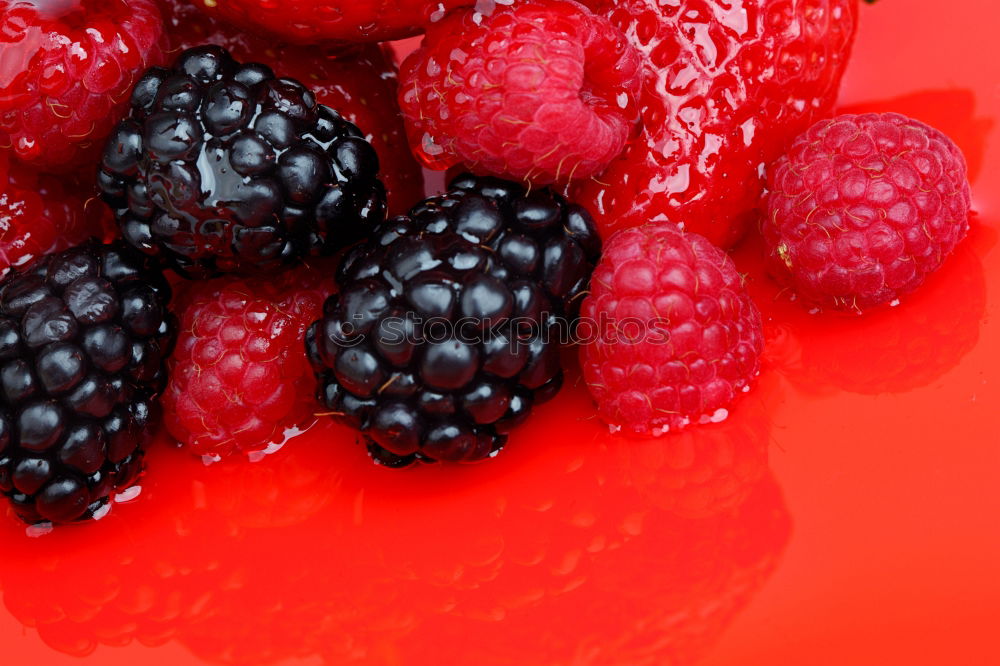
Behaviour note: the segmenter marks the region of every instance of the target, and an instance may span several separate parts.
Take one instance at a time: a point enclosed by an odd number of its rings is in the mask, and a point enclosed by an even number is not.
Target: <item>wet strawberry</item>
[[[762,167],[779,156],[789,141],[832,108],[853,39],[858,0],[746,0],[736,3],[725,0],[589,0],[585,3],[611,19],[646,56],[645,87],[640,102],[644,127],[643,132],[604,173],[573,188],[576,200],[593,212],[604,233],[653,221],[670,221],[724,246],[733,245],[751,222],[763,184]]]

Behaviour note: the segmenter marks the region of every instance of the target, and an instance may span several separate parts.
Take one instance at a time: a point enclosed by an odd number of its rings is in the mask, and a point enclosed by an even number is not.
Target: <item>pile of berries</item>
[[[917,121],[891,113],[830,118],[859,17],[858,0],[747,0],[735,8],[724,0],[559,0],[354,2],[153,0],[48,2],[0,0],[0,464],[0,490],[26,522],[68,522],[96,517],[141,474],[144,445],[160,422],[195,454],[209,458],[271,450],[317,418],[331,416],[355,428],[375,462],[391,467],[434,461],[477,461],[497,455],[537,404],[558,394],[566,371],[560,347],[572,342],[599,415],[615,432],[648,437],[721,420],[761,370],[762,320],[727,250],[756,226],[764,239],[770,271],[811,309],[860,312],[898,302],[941,265],[967,232],[971,201],[965,159],[950,138]],[[421,174],[414,157],[429,169],[455,169],[447,189],[421,201]],[[397,70],[387,39],[426,34]]]

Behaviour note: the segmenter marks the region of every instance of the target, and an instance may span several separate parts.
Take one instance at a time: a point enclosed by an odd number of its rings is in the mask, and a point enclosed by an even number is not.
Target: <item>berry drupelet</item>
[[[319,398],[335,416],[366,434],[372,455],[380,463],[399,467],[417,460],[473,461],[488,457],[504,445],[508,432],[526,418],[532,405],[554,396],[562,382],[558,342],[567,336],[601,247],[590,214],[547,189],[529,192],[515,182],[464,175],[453,181],[448,192],[418,204],[407,216],[396,217],[378,228],[372,241],[349,252],[338,274],[339,292],[326,301],[323,318],[312,326],[306,337],[307,349],[319,379]]]
[[[498,4],[492,12],[481,13],[478,7],[453,12],[445,19],[431,25],[421,47],[406,59],[401,68],[400,106],[406,120],[413,153],[431,168],[445,169],[461,162],[476,170],[542,185],[596,177],[621,153],[639,117],[638,103],[642,80],[642,57],[605,17],[595,15],[573,0],[535,0],[505,6]]]
[[[133,89],[130,115],[118,125],[105,149],[98,179],[107,201],[113,206],[125,239],[144,253],[161,257],[185,276],[200,277],[229,272],[250,273],[275,269],[301,256],[336,250],[362,237],[368,228],[385,219],[385,191],[378,177],[378,157],[359,129],[328,107],[318,104],[312,92],[294,79],[277,78],[265,64],[239,64],[220,46],[202,46],[182,52],[171,69],[150,68]]]
[[[10,499],[16,513],[27,522],[68,522],[92,517],[114,491],[129,486],[140,473],[144,446],[155,409],[153,399],[165,385],[164,359],[171,349],[176,328],[166,308],[171,289],[151,260],[119,242],[106,246],[93,242],[46,257],[26,272],[13,272],[0,286],[0,490]]]

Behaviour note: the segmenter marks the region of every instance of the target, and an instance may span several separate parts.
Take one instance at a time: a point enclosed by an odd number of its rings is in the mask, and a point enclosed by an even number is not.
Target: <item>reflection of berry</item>
[[[317,104],[314,94],[297,81],[277,78],[264,64],[239,64],[221,47],[209,46],[183,51],[171,69],[152,68],[139,80],[133,92],[131,116],[120,123],[106,146],[99,179],[106,199],[114,207],[126,240],[147,254],[159,256],[180,271],[194,277],[227,272],[251,273],[274,268],[301,256],[341,247],[363,236],[367,227],[381,221],[384,214],[384,190],[378,179],[378,157],[360,131],[327,106]]]
[[[72,2],[4,2],[0,14],[0,48],[4,65],[0,74],[0,146],[8,146],[18,158],[39,168],[66,170],[94,157],[124,108],[130,86],[140,72],[160,60],[161,19],[154,0],[131,0],[127,3],[98,0],[76,0]]]
[[[781,494],[762,462],[743,482],[738,495],[693,519],[682,514],[684,484],[697,485],[703,476],[697,468],[675,476],[676,488],[667,482],[633,485],[634,441],[610,436],[594,421],[568,421],[547,450],[513,449],[473,483],[462,483],[425,467],[413,473],[424,478],[400,478],[379,501],[366,494],[365,520],[396,524],[399,533],[373,540],[380,570],[399,577],[393,586],[405,598],[418,598],[429,603],[435,614],[416,629],[421,641],[403,641],[399,652],[410,663],[429,663],[437,645],[460,646],[463,663],[510,664],[530,653],[532,663],[560,664],[599,663],[688,665],[697,662],[770,576],[789,536],[789,520]],[[587,398],[582,391],[569,389],[544,409],[578,414]],[[546,431],[534,421],[525,425],[525,437],[539,436]],[[415,489],[424,488],[419,501],[413,501]],[[745,415],[738,411],[731,418],[741,420]]]
[[[613,473],[614,461],[594,438],[607,432],[591,420],[566,419],[557,438],[551,436],[551,421],[561,415],[582,413],[587,407],[587,395],[570,381],[563,392],[518,430],[517,436],[527,442],[547,440],[544,447],[513,447],[488,465],[468,469],[461,476],[439,466],[424,466],[393,476],[391,485],[380,479],[387,473],[374,466],[345,471],[350,488],[365,492],[365,519],[373,524],[395,525],[391,533],[373,535],[371,542],[376,567],[387,575],[404,596],[425,600],[435,612],[453,618],[495,620],[537,605],[573,589],[590,576],[600,576],[599,559],[605,551],[621,546],[629,537],[625,526],[630,516],[643,513],[623,475]],[[444,630],[449,622],[432,619],[431,624]],[[392,543],[410,544],[404,549],[393,548]]]
[[[760,168],[780,156],[788,140],[828,113],[834,103],[856,26],[858,0],[673,0],[588,0],[584,3],[610,19],[646,57],[644,93],[641,99],[643,133],[597,178],[576,184],[572,198],[592,212],[605,239],[614,230],[662,220],[674,222],[723,246],[733,245],[756,218],[754,212],[763,184]]]
[[[609,443],[620,460],[627,479],[647,500],[681,517],[702,518],[730,511],[741,504],[766,473],[770,438],[769,413],[764,403],[763,394],[770,394],[773,389],[758,387],[752,395],[735,403],[724,421],[687,429],[659,438],[617,438]]]
[[[363,431],[384,452],[380,462],[403,464],[417,457],[434,460],[469,461],[487,457],[503,445],[508,431],[525,419],[533,403],[554,396],[562,381],[557,335],[575,300],[586,288],[600,244],[588,214],[547,189],[529,193],[515,182],[465,176],[454,180],[448,193],[419,203],[408,216],[396,218],[377,230],[373,241],[347,255],[339,279],[340,291],[325,305],[325,317],[311,328],[306,340],[320,381],[320,396],[340,419]]]
[[[326,442],[351,437],[336,423],[319,424],[315,435],[252,464],[224,461],[208,466],[168,446],[153,446],[141,496],[85,531],[59,529],[41,539],[29,539],[10,521],[0,523],[6,566],[0,569],[3,603],[14,616],[57,650],[84,655],[97,645],[160,644],[170,640],[208,663],[268,665],[295,660],[335,663],[511,663],[529,653],[538,664],[604,663],[689,664],[706,650],[767,579],[788,537],[788,518],[778,489],[769,475],[742,494],[742,500],[694,520],[679,517],[670,484],[633,483],[630,441],[614,438],[595,420],[562,418],[557,439],[545,417],[582,413],[588,400],[585,390],[571,385],[522,427],[526,440],[551,439],[547,447],[515,447],[489,465],[473,466],[463,474],[429,464],[402,474],[389,472]],[[132,510],[141,512],[145,520],[132,520]],[[730,419],[746,418],[739,408]]]
[[[678,429],[693,421],[721,420],[737,394],[746,389],[758,371],[763,341],[760,315],[747,293],[730,257],[697,234],[686,234],[671,225],[648,225],[619,232],[609,240],[593,277],[591,292],[583,302],[580,355],[584,377],[605,422],[628,433],[647,435]]]
[[[56,651],[82,657],[101,645],[115,647],[137,642],[150,647],[181,640],[194,648],[203,634],[217,651],[204,658],[224,664],[226,654],[246,653],[229,661],[238,664],[264,664],[282,661],[276,647],[296,645],[302,654],[319,654],[340,630],[360,637],[366,624],[376,628],[380,617],[395,619],[386,607],[349,628],[350,612],[337,613],[348,604],[332,592],[334,583],[322,573],[331,560],[330,549],[340,549],[338,514],[328,508],[342,501],[329,491],[337,486],[337,463],[321,448],[295,457],[279,452],[256,463],[223,461],[209,466],[168,446],[162,437],[150,450],[151,470],[142,477],[142,493],[132,506],[126,504],[85,530],[57,529],[41,538],[28,538],[13,521],[0,521],[0,539],[4,544],[4,567],[0,568],[0,585],[6,610]],[[321,545],[312,530],[304,530],[291,540],[285,528],[301,523],[324,509],[323,525],[334,538]],[[309,556],[306,566],[290,565],[297,554]],[[314,604],[317,581],[328,592]]]
[[[801,352],[800,361],[787,369],[791,378],[804,387],[829,385],[861,394],[897,393],[928,385],[956,366],[979,340],[986,304],[986,284],[983,268],[970,242],[975,240],[978,230],[974,230],[968,240],[962,243],[941,270],[929,278],[926,284],[898,307],[881,309],[860,318],[823,318],[820,322],[807,321],[794,329]]]
[[[175,327],[165,308],[171,292],[162,275],[142,256],[121,244],[107,245],[89,244],[45,258],[27,273],[12,273],[0,289],[0,490],[10,499],[18,515],[27,522],[65,522],[92,517],[115,490],[128,487],[138,476],[155,409],[153,399],[165,383],[164,358],[172,345]]]
[[[180,487],[179,496],[162,497],[163,504],[190,506],[189,516],[184,521],[189,524],[220,522],[225,533],[246,535],[250,530],[281,528],[303,524],[321,511],[330,510],[331,502],[339,501],[329,490],[341,485],[344,474],[340,460],[328,455],[325,447],[308,447],[299,455],[287,455],[298,447],[289,446],[273,452],[245,458],[234,456],[207,465],[180,463],[186,482]],[[318,424],[309,431],[316,436],[328,435],[323,425]],[[332,423],[328,428],[329,436],[337,436]],[[334,508],[347,512],[342,503]],[[331,533],[338,531],[330,524]]]
[[[916,289],[948,256],[967,231],[971,197],[964,158],[953,142],[940,132],[916,120],[892,113],[842,116],[816,124],[794,142],[788,152],[768,172],[768,191],[762,229],[767,246],[770,270],[811,305],[858,312],[892,301]]]
[[[105,219],[106,209],[99,205],[88,206],[84,190],[66,179],[37,173],[16,163],[9,162],[5,154],[0,153],[0,280],[12,269],[22,268],[41,256],[64,250],[81,243],[92,237],[107,241],[113,222]]]
[[[259,62],[268,65],[277,76],[296,79],[308,85],[319,102],[337,110],[342,117],[360,128],[380,157],[380,178],[386,187],[389,215],[402,214],[423,196],[423,178],[421,170],[410,153],[397,101],[397,75],[392,53],[388,47],[373,44],[344,49],[287,45],[241,31],[233,26],[217,21],[186,0],[162,0],[161,4],[172,53],[208,43],[227,48],[236,60]]]
[[[6,544],[18,543],[4,552],[11,560],[1,573],[5,610],[27,627],[33,627],[43,642],[56,651],[78,657],[90,655],[101,645],[124,646],[136,640],[149,647],[163,645],[175,636],[179,628],[196,617],[210,613],[216,588],[238,575],[238,570],[220,572],[210,558],[205,558],[204,543],[190,544],[186,552],[178,548],[176,534],[157,534],[154,551],[139,549],[129,533],[119,530],[105,530],[104,520],[86,529],[86,539],[78,532],[60,530],[24,544],[15,541],[23,535],[11,534]]]
[[[421,48],[407,58],[402,67],[401,103],[414,152],[435,168],[444,169],[463,161],[469,168],[542,185],[597,175],[621,152],[636,117],[641,77],[641,58],[617,28],[572,0],[536,0],[507,7],[499,6],[486,16],[472,9],[454,12],[442,21],[431,26]]]
[[[623,663],[640,666],[661,666],[665,663],[688,666],[700,663],[736,616],[744,609],[773,574],[791,534],[791,522],[779,486],[770,473],[748,488],[746,499],[729,511],[700,520],[682,519],[665,512],[651,512],[642,521],[636,543],[612,552],[602,564],[611,573],[602,585],[617,592],[608,600],[584,596],[564,601],[561,608],[548,609],[548,617],[571,617],[575,614],[601,613],[612,625],[606,631],[613,639],[587,639],[583,647],[597,655],[593,663]],[[654,548],[647,541],[658,540],[676,546]],[[572,665],[573,659],[565,658],[544,663]],[[564,654],[571,647],[582,647],[565,640]],[[544,615],[537,614],[538,626],[544,626]],[[649,590],[659,590],[652,603]],[[634,617],[644,618],[637,627]]]
[[[305,354],[303,340],[306,328],[321,315],[323,302],[332,289],[333,281],[325,272],[304,266],[283,273],[275,279],[246,279],[226,278],[198,283],[186,292],[177,346],[169,363],[170,379],[163,400],[166,427],[196,455],[224,456],[234,451],[251,452],[281,441],[287,429],[309,421],[313,411],[315,385]]]

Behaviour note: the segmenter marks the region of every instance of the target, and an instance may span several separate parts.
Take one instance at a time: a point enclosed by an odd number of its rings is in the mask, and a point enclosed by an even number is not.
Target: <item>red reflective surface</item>
[[[0,515],[0,664],[100,664],[696,664],[719,665],[1000,664],[1000,646],[993,637],[1000,610],[1000,415],[998,296],[1000,61],[993,52],[1000,11],[994,0],[960,0],[943,11],[938,0],[883,1],[862,10],[861,29],[842,97],[845,108],[901,111],[932,123],[956,139],[970,160],[977,214],[969,237],[939,273],[900,306],[859,319],[809,316],[763,276],[752,241],[735,253],[767,320],[767,361],[759,383],[723,423],[652,442],[615,439],[595,420],[584,390],[573,381],[556,400],[540,408],[495,461],[467,468],[427,467],[399,472],[371,466],[350,432],[334,425],[320,425],[259,463],[204,465],[162,441],[150,454],[140,496],[95,524],[30,538],[12,517]]]

